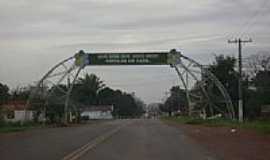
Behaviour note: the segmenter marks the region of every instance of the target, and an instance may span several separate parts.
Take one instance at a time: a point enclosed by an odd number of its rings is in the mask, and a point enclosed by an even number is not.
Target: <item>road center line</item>
[[[127,124],[122,125],[102,135],[97,137],[94,139],[90,141],[86,144],[79,148],[67,155],[63,158],[61,159],[64,160],[76,160],[84,154],[90,150],[94,148],[99,144],[100,144],[104,141],[109,138],[114,134],[116,133],[122,128],[131,123],[127,123]]]

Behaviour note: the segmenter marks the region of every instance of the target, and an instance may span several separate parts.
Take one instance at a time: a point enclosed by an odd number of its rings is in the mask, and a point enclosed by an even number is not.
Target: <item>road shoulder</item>
[[[231,128],[225,127],[210,127],[199,125],[194,125],[180,124],[175,122],[165,121],[167,125],[175,127],[182,130],[185,134],[199,144],[207,148],[211,152],[216,153],[220,157],[224,159],[237,160],[270,160],[270,136],[257,133],[256,132],[244,129],[237,129],[236,132],[231,132]]]

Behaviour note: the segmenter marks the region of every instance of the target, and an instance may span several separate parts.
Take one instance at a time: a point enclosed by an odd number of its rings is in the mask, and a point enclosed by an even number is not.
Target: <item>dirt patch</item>
[[[166,122],[170,125],[181,128],[187,135],[203,146],[205,146],[209,151],[214,153],[226,160],[270,160],[270,135],[266,135],[258,133],[254,131],[243,129],[236,129],[236,131],[232,130],[232,128],[224,127],[210,127],[199,125],[194,125],[180,124],[173,122]]]

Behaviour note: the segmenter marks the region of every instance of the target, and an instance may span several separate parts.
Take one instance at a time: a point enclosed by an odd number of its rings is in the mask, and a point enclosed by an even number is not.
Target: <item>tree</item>
[[[109,104],[113,105],[114,107],[113,115],[116,117],[135,117],[142,116],[140,115],[144,112],[143,107],[144,103],[138,98],[136,97],[134,93],[132,94],[125,93],[119,90],[114,90],[108,87],[101,89],[98,95],[99,103],[104,105]]]
[[[45,107],[47,108],[39,108],[41,109],[40,112],[37,112],[37,117],[41,112],[41,111],[45,109],[46,118],[48,119],[49,123],[61,123],[64,116],[64,110],[65,104],[64,104],[66,96],[65,91],[66,93],[68,89],[66,85],[62,84],[60,84],[51,87],[48,92],[50,93],[48,97],[47,98],[47,102],[45,102]]]
[[[104,87],[106,88],[101,89],[98,94],[99,103],[103,105],[108,104],[113,104],[117,95],[116,91],[115,91],[112,89],[108,87]]]
[[[261,108],[259,107],[263,104],[270,104],[270,93],[269,88],[270,84],[269,65],[270,60],[269,55],[265,55],[255,55],[251,56],[248,60],[248,65],[244,69],[244,74],[242,78],[243,90],[244,113],[246,118],[251,119],[258,117],[260,114]],[[238,111],[237,103],[238,99],[238,73],[235,69],[236,59],[233,57],[221,55],[216,56],[215,62],[209,66],[209,70],[220,80],[227,90],[233,102],[236,111]]]
[[[245,68],[245,74],[249,76],[246,80],[247,87],[245,89],[244,96],[246,101],[244,110],[247,118],[252,119],[259,117],[261,112],[261,106],[266,104],[270,104],[270,74],[270,57],[269,52],[263,52],[252,55],[247,59],[247,65],[243,68]]]
[[[71,97],[73,101],[83,105],[81,106],[102,105],[113,105],[114,107],[113,115],[115,116],[126,117],[131,117],[140,116],[143,112],[143,102],[137,98],[136,97],[135,95],[131,94],[125,93],[119,90],[114,90],[108,87],[105,87],[105,85],[101,79],[95,75],[93,74],[90,75],[86,74],[83,78],[79,78],[75,85],[74,86]]]
[[[136,106],[137,110],[136,108],[136,113],[135,114],[139,116],[143,113],[145,113],[146,104],[141,99],[135,95],[135,93],[134,91],[131,95],[133,98],[135,102]]]
[[[89,105],[98,104],[98,95],[99,91],[105,87],[105,84],[100,79],[100,78],[93,74],[86,74],[83,78],[79,78],[73,89],[72,94],[72,98],[80,103]]]
[[[238,115],[238,77],[239,75],[237,71],[235,70],[236,66],[236,58],[231,56],[229,56],[219,55],[215,57],[215,61],[213,64],[209,66],[209,70],[214,74],[223,85],[226,89],[232,101],[234,108],[234,110],[237,112],[234,114]],[[243,88],[246,88],[246,83],[243,82]]]
[[[245,69],[246,74],[250,76],[250,78],[252,78],[256,77],[257,73],[259,73],[261,71],[265,71],[270,70],[270,56],[269,52],[263,52],[265,53],[260,53],[249,56],[247,60],[246,71]]]
[[[16,89],[12,90],[11,95],[11,100],[17,100],[26,101],[28,98],[30,94],[31,90],[31,86],[27,86],[29,87],[17,87]]]
[[[7,102],[9,98],[10,94],[9,93],[9,87],[7,85],[0,83],[0,105]]]
[[[173,86],[170,90],[170,95],[165,101],[164,105],[162,105],[160,106],[160,110],[164,112],[168,112],[169,116],[173,115],[172,114],[172,112],[179,111],[184,114],[187,114],[188,108],[188,104],[187,102],[185,90],[182,89],[178,86]]]
[[[254,83],[258,93],[261,97],[260,99],[263,105],[264,104],[270,104],[270,71],[264,70],[266,71],[260,71],[257,73],[255,78],[254,79]]]
[[[2,109],[1,105],[7,102],[9,98],[10,94],[9,96],[9,88],[8,86],[1,83],[0,84],[0,124],[3,119],[3,107]]]
[[[211,65],[209,66],[209,70],[215,75],[224,86],[227,90],[234,104],[236,105],[238,100],[238,88],[237,90],[238,84],[238,72],[235,71],[236,60],[234,57],[230,56],[229,56],[220,55],[215,57],[215,62]]]

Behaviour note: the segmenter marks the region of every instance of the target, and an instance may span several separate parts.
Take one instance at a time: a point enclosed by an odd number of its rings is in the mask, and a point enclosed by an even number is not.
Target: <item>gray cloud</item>
[[[6,83],[14,87],[18,85],[25,85],[37,80],[54,64],[64,58],[69,56],[82,49],[88,52],[95,51],[111,51],[120,50],[124,51],[143,50],[168,50],[172,48],[178,48],[185,54],[203,63],[211,62],[214,54],[235,54],[236,46],[226,44],[228,38],[232,38],[245,30],[244,37],[252,37],[255,42],[246,46],[244,51],[247,55],[262,50],[269,50],[270,32],[269,28],[270,24],[270,5],[268,1],[260,0],[256,1],[252,0],[180,0],[155,1],[133,0],[74,0],[70,1],[60,0],[49,1],[35,0],[20,0],[14,1],[0,0],[0,81]],[[166,90],[178,81],[176,77],[170,78],[166,73],[172,74],[170,69],[158,68],[129,68],[125,70],[118,67],[112,69],[92,68],[88,71],[101,75],[108,84],[136,92],[148,102],[160,100]],[[147,91],[139,84],[150,83],[155,76],[162,77],[166,80],[150,84]],[[142,81],[138,84],[131,81],[137,76]],[[164,72],[164,76],[159,74]]]

